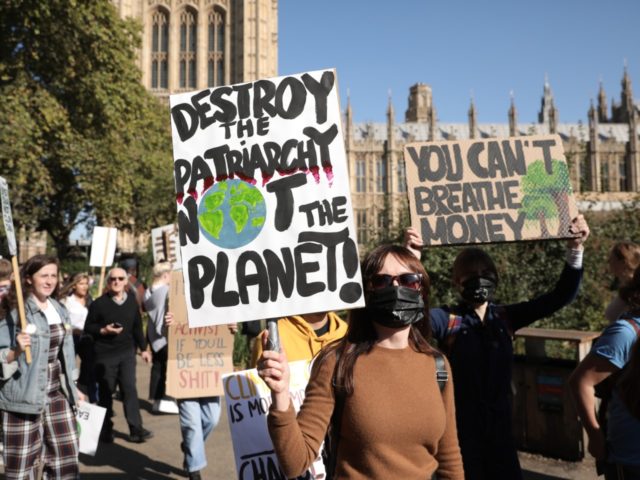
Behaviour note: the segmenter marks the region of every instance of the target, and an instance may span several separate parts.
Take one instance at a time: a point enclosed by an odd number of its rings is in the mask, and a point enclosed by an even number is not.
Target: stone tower
[[[410,91],[408,101],[408,108],[405,114],[405,122],[429,122],[430,113],[432,108],[432,92],[430,87],[423,83],[418,83],[410,87]]]

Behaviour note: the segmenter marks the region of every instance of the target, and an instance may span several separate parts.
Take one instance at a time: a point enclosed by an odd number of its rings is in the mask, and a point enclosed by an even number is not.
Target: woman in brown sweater
[[[289,397],[289,369],[284,353],[264,351],[258,363],[258,372],[271,390],[273,401],[268,419],[269,431],[281,466],[289,478],[303,474],[317,456],[330,424],[337,425],[335,479],[429,479],[436,471],[439,479],[463,480],[464,476],[456,429],[452,382],[447,382],[442,393],[436,380],[436,351],[429,345],[430,329],[428,310],[429,279],[422,265],[408,249],[388,245],[377,248],[368,255],[363,264],[363,273],[367,304],[365,308],[352,311],[347,335],[323,350],[314,362],[304,401],[297,418]],[[339,419],[332,421],[334,409]]]

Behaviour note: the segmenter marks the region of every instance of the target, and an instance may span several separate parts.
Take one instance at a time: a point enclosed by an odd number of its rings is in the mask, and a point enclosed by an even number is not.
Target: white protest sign
[[[79,433],[79,449],[81,453],[94,456],[96,452],[102,427],[106,412],[105,408],[86,402],[79,402],[76,415]]]
[[[90,261],[89,265],[95,267],[112,266],[116,248],[117,230],[118,229],[114,228],[95,226],[92,239]]]
[[[355,233],[335,71],[325,70],[175,95],[170,98],[171,107],[175,182],[179,232],[189,324],[194,327],[364,306],[364,300]]]
[[[250,480],[266,478],[286,478],[279,465],[268,431],[266,421],[271,401],[271,392],[258,375],[255,368],[223,376],[224,388],[237,471],[239,480]],[[306,386],[309,378],[310,361],[290,362],[290,391],[294,409],[298,411],[304,400]],[[326,478],[325,468],[320,455],[314,462],[306,474],[296,478],[308,480],[321,480]]]
[[[5,232],[10,256],[17,256],[17,251],[16,241],[9,196],[8,185],[6,181],[3,177],[0,177],[0,200],[2,208],[3,223],[5,228]]]
[[[181,270],[181,259],[179,247],[178,231],[175,223],[163,226],[152,229],[151,234],[152,248],[154,264],[162,260],[171,262],[173,270]]]

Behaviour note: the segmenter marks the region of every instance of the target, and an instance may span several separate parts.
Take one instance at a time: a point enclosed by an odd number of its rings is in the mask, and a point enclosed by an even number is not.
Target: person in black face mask
[[[455,259],[452,271],[452,282],[461,297],[457,305],[430,309],[430,318],[434,337],[447,355],[451,364],[455,386],[456,415],[466,480],[521,479],[522,475],[512,434],[511,415],[511,373],[513,357],[512,337],[515,331],[555,312],[572,301],[577,294],[583,273],[582,263],[583,245],[589,234],[589,227],[581,214],[571,223],[571,232],[578,235],[569,241],[565,266],[553,290],[534,299],[516,304],[497,305],[492,302],[499,278],[495,264],[487,252],[475,247],[465,248]],[[415,229],[408,229],[405,235],[405,243],[419,259],[423,241]]]
[[[430,282],[423,266],[408,249],[398,246],[385,245],[374,249],[364,260],[362,268],[367,307],[351,311],[346,335],[323,349],[314,361],[303,404],[297,417],[292,407],[289,395],[289,372],[285,354],[264,350],[257,364],[258,373],[272,391],[272,403],[267,421],[271,438],[281,467],[287,478],[301,476],[316,457],[329,425],[334,441],[335,469],[328,468],[328,478],[352,479],[369,478],[431,478],[436,469],[440,480],[464,480],[464,475],[456,431],[452,382],[446,382],[441,392],[437,381],[436,358],[443,358],[430,344],[431,332],[428,307]]]

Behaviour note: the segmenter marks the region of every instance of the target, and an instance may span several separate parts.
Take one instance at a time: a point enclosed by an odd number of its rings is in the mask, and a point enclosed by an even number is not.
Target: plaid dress
[[[49,325],[50,335],[50,347],[49,351],[47,391],[48,399],[44,412],[36,415],[8,412],[3,412],[5,476],[7,480],[31,480],[36,478],[38,467],[43,465],[43,479],[71,480],[78,478],[78,440],[76,419],[68,401],[62,392],[60,375],[62,368],[58,357],[66,331],[63,324]]]

